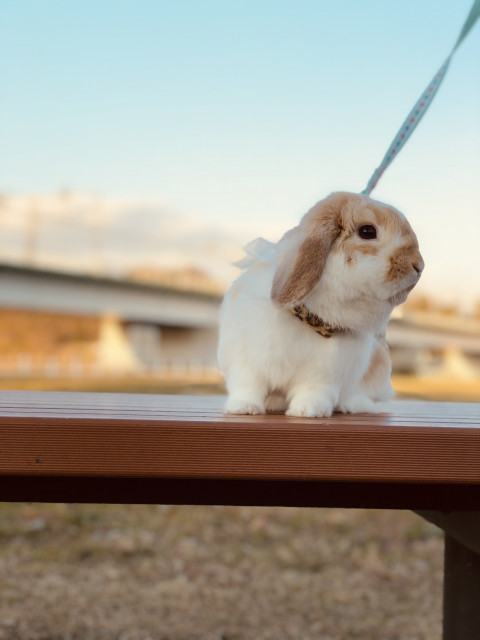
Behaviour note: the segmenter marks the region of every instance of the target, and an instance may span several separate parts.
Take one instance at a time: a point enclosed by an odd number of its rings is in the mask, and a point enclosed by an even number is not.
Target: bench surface
[[[480,504],[480,404],[401,401],[385,404],[385,414],[337,415],[327,419],[288,418],[283,415],[251,416],[227,416],[222,413],[224,397],[47,392],[0,391],[0,501],[33,501],[260,505],[430,509],[478,509]]]

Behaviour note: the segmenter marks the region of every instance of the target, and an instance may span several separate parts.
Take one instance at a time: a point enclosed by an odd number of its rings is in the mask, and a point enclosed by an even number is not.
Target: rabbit
[[[272,411],[305,418],[330,417],[333,412],[360,413],[381,411],[377,402],[393,397],[390,358],[385,338],[386,326],[393,307],[404,302],[425,268],[416,236],[403,214],[391,207],[358,193],[335,192],[312,207],[296,227],[289,230],[276,245],[260,238],[245,247],[247,255],[238,265],[246,269],[225,294],[221,309],[218,349],[218,365],[225,378],[228,394],[224,412],[234,414],[262,414]]]

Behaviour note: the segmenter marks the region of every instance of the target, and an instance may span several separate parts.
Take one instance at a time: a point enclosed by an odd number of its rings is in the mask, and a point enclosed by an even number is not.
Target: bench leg
[[[480,638],[480,555],[469,549],[449,535],[445,533],[445,556],[444,599],[443,640],[471,640],[475,638]]]

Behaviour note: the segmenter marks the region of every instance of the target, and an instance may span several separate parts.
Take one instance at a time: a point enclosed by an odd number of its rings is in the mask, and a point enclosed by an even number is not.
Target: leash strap
[[[421,95],[399,130],[381,163],[375,171],[370,179],[366,188],[362,193],[369,196],[385,171],[405,144],[431,104],[446,74],[453,56],[455,52],[465,38],[480,16],[480,0],[474,0],[473,5],[456,42],[450,54]]]

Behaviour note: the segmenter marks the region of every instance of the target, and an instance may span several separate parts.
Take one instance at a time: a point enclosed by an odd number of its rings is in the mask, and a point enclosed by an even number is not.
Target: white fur
[[[419,276],[415,270],[400,282],[390,283],[385,281],[386,265],[393,248],[399,245],[399,238],[383,239],[380,252],[374,256],[359,255],[354,266],[347,266],[344,253],[340,250],[329,252],[321,278],[301,302],[324,320],[350,329],[326,339],[291,315],[287,308],[276,306],[271,298],[272,284],[277,270],[284,267],[288,255],[301,249],[302,225],[287,233],[277,245],[260,238],[246,247],[247,257],[240,263],[246,270],[233,284],[225,296],[221,313],[218,364],[226,379],[228,398],[225,410],[235,414],[262,414],[268,411],[286,410],[288,416],[315,417],[329,417],[335,410],[350,413],[379,411],[374,401],[391,398],[390,370],[378,373],[367,381],[363,380],[379,342],[377,336],[383,335],[393,305],[390,298],[414,284]]]

